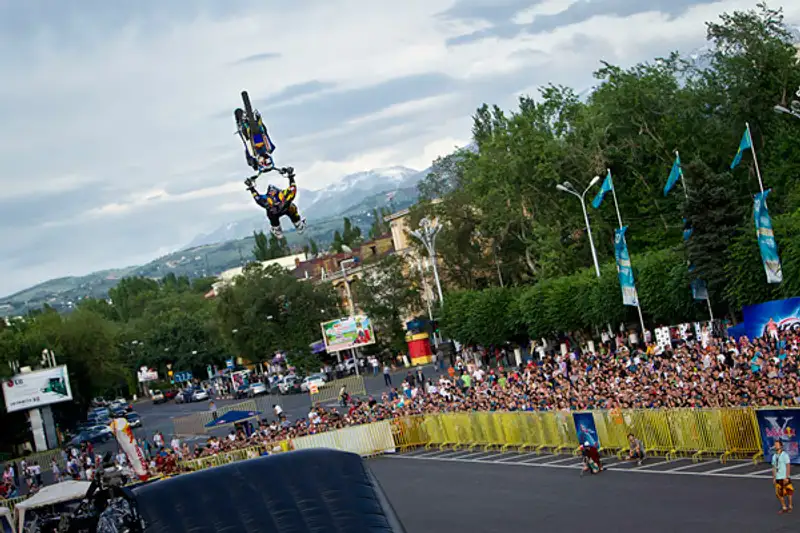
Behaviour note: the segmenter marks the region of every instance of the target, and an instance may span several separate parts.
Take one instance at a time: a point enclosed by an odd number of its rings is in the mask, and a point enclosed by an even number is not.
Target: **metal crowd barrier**
[[[342,379],[331,381],[318,388],[316,393],[309,392],[309,396],[312,403],[333,401],[338,400],[340,389],[345,384],[347,393],[352,396],[357,395],[366,395],[366,388],[364,378],[360,376],[349,376]]]
[[[730,458],[763,458],[759,431],[754,409],[747,408],[721,408],[717,409],[641,409],[598,411],[591,411],[603,452],[621,455],[629,450],[628,434],[632,434],[644,443],[646,454],[663,456],[669,459],[686,456],[695,462],[705,457],[717,457],[723,462]],[[392,423],[392,433],[396,444],[401,451],[417,447],[445,449],[483,449],[549,451],[557,453],[576,450],[579,445],[572,413],[564,411],[527,411],[523,412],[485,412],[429,414],[396,419]]]

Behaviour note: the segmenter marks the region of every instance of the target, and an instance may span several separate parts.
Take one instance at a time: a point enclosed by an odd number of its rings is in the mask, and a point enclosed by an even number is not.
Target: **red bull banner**
[[[127,420],[123,418],[117,418],[111,421],[110,426],[119,445],[126,455],[133,470],[140,480],[144,481],[149,478],[149,474],[145,457],[141,448],[137,442],[132,429]]]

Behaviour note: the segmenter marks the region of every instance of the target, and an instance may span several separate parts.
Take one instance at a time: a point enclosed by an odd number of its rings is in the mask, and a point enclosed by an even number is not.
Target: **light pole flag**
[[[600,190],[592,201],[592,205],[595,209],[599,208],[603,200],[605,194],[613,190],[613,184],[610,170],[609,169],[607,175],[601,186]]]
[[[741,161],[744,150],[752,149],[752,145],[753,147],[749,126],[745,130],[736,154],[730,166],[731,170],[738,166]]]
[[[676,151],[676,157],[674,162],[666,184],[663,191],[665,197],[682,177],[682,171],[680,157]]]
[[[766,199],[771,189],[766,190],[754,196],[754,217],[757,234],[757,238],[768,283],[780,283],[783,281],[782,270],[776,242],[774,235],[770,217],[767,208]]]

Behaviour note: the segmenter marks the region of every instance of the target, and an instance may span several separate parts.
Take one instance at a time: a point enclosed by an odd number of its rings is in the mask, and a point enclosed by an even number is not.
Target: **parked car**
[[[293,375],[290,375],[285,377],[278,385],[279,392],[282,394],[293,394],[302,392],[301,387],[301,382],[297,376]]]
[[[179,391],[176,389],[170,389],[164,393],[166,400],[171,400],[175,399],[179,395]]]
[[[118,418],[125,418],[126,412],[127,411],[123,408],[118,407],[116,408],[112,408],[111,411],[111,417],[115,419]]]
[[[131,427],[141,427],[142,423],[141,418],[139,414],[134,412],[131,412],[124,415]]]
[[[326,382],[326,375],[322,373],[317,373],[308,376],[304,378],[301,384],[301,388],[302,392],[308,392],[311,385],[319,387],[323,386]]]
[[[245,398],[249,396],[249,386],[242,384],[244,385],[239,385],[236,389],[234,393],[236,399],[241,399]]]
[[[264,394],[268,393],[266,386],[262,382],[259,381],[249,384],[248,395],[253,396]]]
[[[69,441],[68,446],[77,447],[82,443],[86,442],[97,443],[101,443],[106,442],[113,437],[109,429],[109,432],[95,431],[86,430],[80,432]]]
[[[154,404],[165,403],[166,399],[163,392],[159,390],[156,390],[152,391],[152,399]]]
[[[201,401],[208,400],[209,398],[208,392],[206,390],[197,388],[192,394],[192,401]]]
[[[108,402],[104,398],[100,397],[95,397],[91,402],[92,406],[95,407],[103,407],[107,406]]]

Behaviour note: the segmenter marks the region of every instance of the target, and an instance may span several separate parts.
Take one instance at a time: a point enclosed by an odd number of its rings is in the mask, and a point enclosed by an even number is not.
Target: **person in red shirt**
[[[598,449],[592,445],[587,441],[580,447],[583,457],[584,466],[582,473],[590,472],[592,475],[603,471],[601,458]]]

